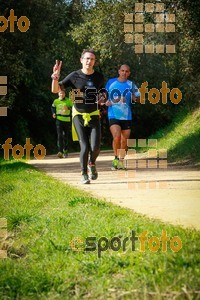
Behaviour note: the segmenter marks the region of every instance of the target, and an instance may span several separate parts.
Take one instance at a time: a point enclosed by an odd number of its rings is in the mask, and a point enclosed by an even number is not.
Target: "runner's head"
[[[84,49],[81,55],[80,62],[81,60],[82,67],[82,71],[87,74],[91,74],[93,73],[93,69],[95,62],[96,56],[93,49]]]
[[[121,65],[118,71],[119,77],[118,76],[119,81],[123,81],[122,82],[127,80],[130,75],[131,71],[130,73],[130,67],[128,65],[124,64],[122,65]]]
[[[65,98],[65,91],[61,90],[61,92],[60,90],[58,94],[59,96],[60,101],[61,100]]]

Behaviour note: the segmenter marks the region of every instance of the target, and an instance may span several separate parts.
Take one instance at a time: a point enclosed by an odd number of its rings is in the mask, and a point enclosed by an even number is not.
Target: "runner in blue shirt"
[[[108,107],[108,116],[110,129],[113,139],[112,144],[115,158],[112,162],[112,170],[125,169],[123,162],[124,155],[122,154],[127,148],[127,139],[129,139],[131,131],[132,119],[132,115],[131,104],[137,101],[140,96],[137,86],[131,81],[127,79],[130,75],[130,67],[125,64],[119,68],[118,73],[119,74],[118,78],[113,78],[109,80],[106,85],[106,89],[108,92],[108,101],[105,103]],[[120,161],[119,158],[119,150],[125,150],[120,152]]]

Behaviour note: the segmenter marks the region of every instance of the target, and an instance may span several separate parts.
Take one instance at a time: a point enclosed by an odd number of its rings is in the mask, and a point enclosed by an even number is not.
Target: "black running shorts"
[[[131,129],[132,123],[132,121],[130,120],[123,120],[113,119],[109,119],[109,126],[111,127],[113,125],[118,125],[122,128],[120,129],[123,130]]]

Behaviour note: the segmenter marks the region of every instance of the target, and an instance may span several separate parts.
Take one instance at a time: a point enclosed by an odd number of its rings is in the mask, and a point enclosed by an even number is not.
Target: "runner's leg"
[[[80,115],[78,115],[73,118],[74,125],[78,136],[80,147],[80,161],[81,169],[83,173],[87,173],[87,169],[89,150],[90,150],[89,139],[89,128],[86,126],[84,126],[84,122],[82,116]]]
[[[125,129],[127,130],[122,130],[121,133],[121,149],[123,149],[127,150],[127,141],[129,138],[131,133],[131,129]]]
[[[57,137],[57,142],[58,152],[62,152],[61,153],[63,152],[63,141],[62,130],[61,121],[57,120],[56,119],[56,123]]]
[[[99,117],[92,117],[92,118],[89,124],[90,130],[91,130],[90,135],[90,160],[89,160],[91,164],[95,164],[95,162],[100,152],[101,134],[101,128],[100,121]]]
[[[110,126],[110,130],[113,138],[113,140],[112,144],[115,157],[117,157],[118,152],[117,150],[121,148],[121,127],[119,125],[115,124],[114,124]]]
[[[125,129],[121,131],[121,147],[119,153],[119,159],[120,159],[118,164],[117,167],[119,169],[126,169],[125,162],[124,163],[124,158],[126,154],[127,146],[127,139],[130,137],[131,129]]]
[[[98,174],[95,163],[100,151],[101,135],[101,128],[100,121],[99,117],[95,116],[93,116],[90,121],[89,125],[90,129],[90,156],[88,165],[89,177],[90,179],[95,180],[98,178]]]
[[[62,126],[63,142],[63,150],[66,151],[68,147],[68,132],[69,122],[62,122]]]

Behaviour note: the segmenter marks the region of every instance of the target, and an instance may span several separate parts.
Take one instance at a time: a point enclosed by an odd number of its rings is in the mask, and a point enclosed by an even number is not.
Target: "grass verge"
[[[168,161],[171,162],[193,164],[200,165],[200,142],[199,144],[200,138],[200,112],[199,108],[193,111],[191,111],[185,108],[180,111],[175,117],[170,125],[156,132],[151,138],[155,138],[159,140],[159,149],[164,148],[162,149],[167,149],[168,153]]]
[[[194,230],[169,225],[134,213],[128,209],[124,209],[94,198],[83,192],[55,180],[27,164],[17,161],[2,161],[0,168],[0,192],[1,196],[0,209],[0,218],[6,218],[8,222],[8,237],[1,240],[1,249],[7,250],[8,258],[0,260],[0,299],[199,299],[200,274],[199,259],[200,233]],[[145,252],[141,252],[139,239],[135,243],[135,250],[133,249],[134,243],[130,239],[132,229],[138,237],[146,230]],[[166,252],[162,252],[162,245],[166,243],[159,241],[163,231],[166,231],[170,241],[166,241],[167,247]],[[182,248],[177,252],[171,251],[181,245],[175,243],[173,239],[177,235],[182,242]],[[106,249],[107,240],[114,241],[112,237],[117,237],[111,248]],[[122,245],[118,251],[112,250],[118,246],[127,239],[123,252]],[[85,240],[89,237],[94,237],[90,241],[90,246]],[[151,242],[154,235],[156,244]],[[86,252],[85,248],[94,249]]]

